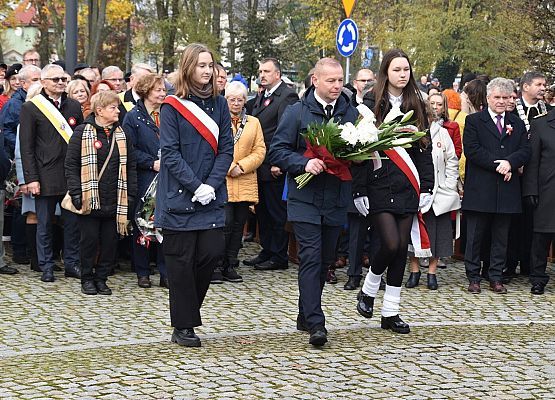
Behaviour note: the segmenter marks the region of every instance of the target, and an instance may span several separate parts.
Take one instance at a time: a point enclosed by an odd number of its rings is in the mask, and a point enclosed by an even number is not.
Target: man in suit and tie
[[[467,277],[470,283],[468,289],[469,293],[479,293],[481,276],[480,251],[484,234],[491,228],[491,244],[489,278],[491,290],[496,293],[507,293],[502,283],[502,271],[506,260],[508,233],[512,214],[521,213],[521,190],[518,169],[524,165],[530,157],[531,152],[524,123],[518,117],[504,111],[514,86],[510,80],[502,78],[495,78],[487,85],[487,108],[466,118],[464,141],[466,160],[465,190],[462,205],[467,221],[467,241],[465,255],[465,265]]]
[[[243,261],[245,265],[253,266],[258,270],[275,270],[288,268],[288,234],[284,229],[287,218],[287,212],[286,205],[282,198],[285,180],[285,176],[280,167],[271,164],[267,154],[265,160],[258,170],[259,204],[255,207],[259,225],[260,242],[262,250],[255,258]],[[269,148],[280,119],[288,105],[296,103],[299,99],[295,91],[281,81],[281,67],[279,61],[274,58],[267,58],[260,61],[259,74],[260,83],[265,89],[257,98],[251,114],[259,119],[262,128],[266,147]]]
[[[516,277],[516,268],[520,264],[519,271],[521,275],[528,275],[530,271],[530,253],[532,244],[533,228],[533,208],[524,202],[522,213],[513,215],[509,232],[508,252],[507,257],[506,268],[503,273],[503,279],[504,283],[509,283],[513,277]],[[525,72],[520,81],[521,94],[515,101],[515,107],[511,112],[520,118],[525,124],[527,131],[530,131],[530,126],[533,120],[540,115],[546,114],[550,107],[543,102],[546,86],[546,79],[544,75],[535,71]]]

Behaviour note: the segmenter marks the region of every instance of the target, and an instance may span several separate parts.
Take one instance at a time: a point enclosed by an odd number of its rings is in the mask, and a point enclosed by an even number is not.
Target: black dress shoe
[[[169,282],[167,277],[161,276],[159,285],[160,287],[169,289]]]
[[[3,265],[5,266],[0,267],[0,274],[12,275],[18,273],[18,270],[15,268],[11,267],[7,265]]]
[[[102,281],[95,282],[97,290],[98,294],[103,295],[110,295],[112,294],[112,290],[107,286],[106,282]]]
[[[220,284],[224,283],[222,272],[219,267],[216,267],[213,272],[212,274],[210,283],[213,284]]]
[[[201,342],[199,337],[195,333],[194,328],[188,328],[180,329],[174,328],[174,330],[171,339],[172,342],[182,346],[189,347],[201,347]]]
[[[544,287],[544,285],[537,283],[536,283],[532,285],[531,289],[531,293],[535,295],[543,295],[545,290]]]
[[[315,326],[311,331],[309,341],[310,344],[317,347],[323,346],[327,341],[327,332],[324,327],[320,326]]]
[[[300,315],[297,316],[296,324],[297,330],[302,331],[309,332],[309,328],[304,318]]]
[[[65,267],[64,276],[70,278],[75,278],[80,279],[81,277],[81,270],[79,266],[73,266],[71,267],[67,266]]]
[[[272,270],[283,270],[288,269],[288,265],[287,264],[272,262],[274,261],[265,261],[265,262],[258,264],[254,265],[254,269],[259,270],[265,271]]]
[[[259,255],[251,259],[245,260],[243,262],[244,265],[250,266],[254,266],[258,264],[264,263],[265,262],[269,260],[266,258],[264,258]]]
[[[38,272],[42,272],[42,271],[38,265],[39,264],[31,263],[31,267],[30,267],[32,271]]]
[[[381,329],[390,329],[396,333],[407,334],[411,331],[409,325],[402,321],[398,314],[394,316],[388,317],[381,316]]]
[[[95,295],[97,294],[97,290],[96,286],[93,281],[83,281],[81,285],[81,292],[87,295]]]
[[[413,288],[417,286],[418,286],[421,275],[421,272],[411,272],[407,281],[405,285],[408,288]]]
[[[428,272],[427,277],[427,285],[428,289],[433,290],[437,290],[438,288],[438,286],[436,274],[429,274]]]
[[[357,304],[357,310],[359,314],[367,318],[371,318],[373,316],[374,298],[366,294],[361,290],[357,296],[358,301]]]
[[[151,286],[151,282],[149,276],[142,276],[138,277],[138,286],[142,288],[150,288]]]
[[[347,283],[344,285],[344,289],[347,290],[354,290],[358,288],[360,286],[361,278],[360,276],[349,276]]]
[[[55,280],[55,278],[52,269],[49,269],[42,272],[41,281],[46,282],[54,282]]]

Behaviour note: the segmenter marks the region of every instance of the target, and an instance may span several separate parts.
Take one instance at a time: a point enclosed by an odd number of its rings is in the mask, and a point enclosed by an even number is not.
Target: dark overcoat
[[[327,173],[322,173],[316,176],[302,189],[298,189],[294,177],[304,173],[306,164],[310,160],[303,155],[306,150],[306,143],[300,134],[305,133],[309,124],[325,122],[326,118],[322,107],[316,100],[314,96],[314,90],[312,86],[305,94],[302,101],[288,107],[282,118],[272,141],[269,153],[269,160],[272,165],[276,165],[288,173],[288,187],[287,210],[289,221],[338,226],[345,224],[348,204],[352,201],[350,194],[351,188],[350,181],[342,181],[335,176]],[[333,113],[334,121],[341,124],[348,122],[354,123],[358,115],[358,111],[350,105],[349,99],[345,94],[341,94],[336,103]]]
[[[299,99],[297,93],[282,82],[270,97],[265,98],[263,94],[257,96],[252,111],[252,115],[258,119],[262,127],[266,148],[269,149],[273,137],[276,131],[279,122],[287,106],[296,103]],[[275,180],[270,171],[272,164],[269,162],[268,153],[267,153],[264,161],[258,170],[258,179],[262,181],[271,181]]]
[[[462,210],[489,213],[503,213],[512,214],[521,212],[521,192],[518,168],[522,167],[530,158],[530,149],[527,132],[524,123],[517,117],[510,113],[505,113],[503,132],[500,134],[487,109],[467,116],[463,141],[466,158],[466,165],[464,195],[462,205]],[[509,182],[504,182],[504,176],[495,171],[498,165],[494,160],[507,160],[511,164],[512,172],[512,178]],[[513,128],[506,131],[508,124]]]
[[[546,115],[531,121],[530,138],[531,156],[530,160],[525,169],[523,179],[523,196],[539,196],[539,204],[534,213],[534,232],[540,232],[551,233],[555,232],[555,214],[554,210],[555,200],[555,108]]]

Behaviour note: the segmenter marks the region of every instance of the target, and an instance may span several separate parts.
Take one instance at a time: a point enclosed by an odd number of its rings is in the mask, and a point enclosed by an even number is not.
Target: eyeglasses
[[[239,104],[244,103],[245,100],[242,98],[228,98],[227,100],[228,102],[234,104],[232,103],[236,103]]]
[[[35,58],[33,59],[25,59],[22,61],[27,62],[38,62],[41,60],[36,58]]]
[[[55,83],[61,82],[60,81],[64,83],[67,82],[67,77],[54,77],[50,78],[45,78],[43,79],[50,80]]]
[[[104,80],[110,81],[119,82],[121,82],[125,80],[122,78],[108,78]]]
[[[375,80],[373,79],[356,79],[356,81],[367,83],[369,82],[373,82]]]

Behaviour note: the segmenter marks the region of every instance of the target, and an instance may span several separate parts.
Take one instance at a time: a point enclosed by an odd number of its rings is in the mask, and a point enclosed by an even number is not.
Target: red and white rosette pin
[[[76,120],[74,117],[70,117],[68,120],[69,125],[73,127],[74,126],[75,126],[77,121]]]
[[[101,141],[99,140],[95,140],[94,143],[94,148],[98,150],[102,148],[102,146],[103,146]]]

